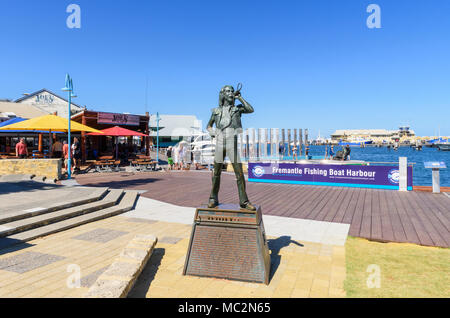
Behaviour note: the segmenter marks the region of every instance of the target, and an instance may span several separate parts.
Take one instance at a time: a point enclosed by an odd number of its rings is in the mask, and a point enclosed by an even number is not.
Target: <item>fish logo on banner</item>
[[[254,168],[253,166],[252,172],[254,176],[258,178],[262,177],[265,173],[265,171],[263,167],[259,166],[255,166]]]
[[[400,175],[399,170],[396,170],[394,169],[389,171],[388,176],[389,181],[394,184],[399,184]]]

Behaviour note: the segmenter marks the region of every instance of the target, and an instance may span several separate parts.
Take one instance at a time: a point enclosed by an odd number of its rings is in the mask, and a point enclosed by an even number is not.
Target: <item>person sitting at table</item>
[[[21,159],[26,159],[28,155],[28,152],[27,145],[24,138],[21,138],[19,143],[16,144],[16,157],[20,158]]]

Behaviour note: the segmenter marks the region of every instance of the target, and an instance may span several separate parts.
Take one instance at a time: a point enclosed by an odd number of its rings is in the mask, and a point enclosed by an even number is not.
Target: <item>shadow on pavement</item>
[[[271,252],[270,259],[271,257],[271,267],[269,277],[269,282],[271,281],[274,275],[280,264],[281,260],[281,255],[279,255],[280,250],[285,247],[289,246],[292,243],[298,246],[303,247],[304,245],[292,240],[290,236],[282,236],[275,239],[268,239],[268,246]]]
[[[34,246],[33,244],[25,243],[24,242],[20,240],[12,239],[5,237],[7,238],[0,238],[0,256],[3,255],[24,249]]]
[[[124,180],[109,181],[101,182],[99,183],[94,180],[89,180],[83,181],[85,180],[79,180],[80,185],[84,186],[95,187],[108,187],[114,189],[122,189],[131,188],[131,187],[144,185],[162,180],[163,179],[155,178],[146,178],[142,179]]]
[[[155,248],[150,259],[140,275],[134,286],[127,296],[129,298],[146,298],[147,294],[152,282],[154,279],[160,265],[162,259],[165,254],[165,248]]]
[[[60,187],[59,185],[47,183],[31,181],[7,181],[3,182],[0,182],[0,195],[18,192],[29,191],[54,189]]]

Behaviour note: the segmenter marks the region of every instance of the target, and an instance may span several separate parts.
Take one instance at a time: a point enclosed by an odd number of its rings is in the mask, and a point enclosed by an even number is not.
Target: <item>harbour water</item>
[[[351,160],[361,160],[369,162],[398,162],[399,157],[408,157],[408,163],[414,163],[413,168],[413,184],[419,186],[419,185],[430,186],[432,185],[432,176],[431,169],[425,169],[424,162],[431,161],[441,161],[445,162],[447,169],[440,170],[440,180],[441,186],[445,186],[450,187],[450,151],[440,151],[436,148],[423,147],[421,152],[409,147],[399,147],[398,150],[389,149],[386,147],[367,147],[363,148],[357,147],[351,147],[351,152],[350,156]],[[327,146],[315,146],[310,146],[309,155],[316,156],[324,156],[326,151]],[[343,148],[339,146],[334,146],[335,153]]]

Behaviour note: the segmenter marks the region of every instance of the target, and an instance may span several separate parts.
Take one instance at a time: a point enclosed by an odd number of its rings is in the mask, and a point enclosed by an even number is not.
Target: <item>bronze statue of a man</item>
[[[242,132],[241,113],[253,113],[254,109],[248,102],[243,99],[239,91],[235,93],[234,89],[231,85],[226,85],[221,89],[219,97],[219,107],[213,109],[211,117],[207,125],[207,129],[211,136],[216,137],[216,143],[214,163],[214,168],[212,180],[212,187],[208,207],[213,208],[219,204],[218,196],[220,185],[220,178],[224,160],[227,155],[230,160],[236,176],[239,195],[240,207],[248,210],[255,211],[256,209],[249,201],[246,193],[245,184],[245,180],[243,172],[242,165],[238,151],[238,135]],[[242,104],[235,106],[235,99],[238,99]],[[213,129],[214,122],[216,125],[216,130]]]

